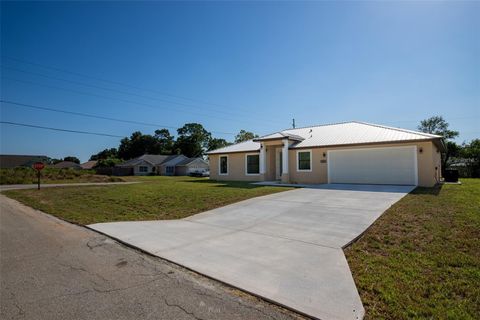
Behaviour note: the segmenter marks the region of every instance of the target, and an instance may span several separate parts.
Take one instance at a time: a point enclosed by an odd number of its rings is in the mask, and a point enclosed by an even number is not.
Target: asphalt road
[[[158,258],[152,257],[127,247],[88,229],[67,223],[22,205],[0,194],[0,319],[191,319],[296,319],[301,318],[293,313],[194,273]]]

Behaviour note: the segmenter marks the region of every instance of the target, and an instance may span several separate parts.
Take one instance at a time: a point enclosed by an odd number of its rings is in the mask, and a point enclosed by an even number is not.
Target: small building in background
[[[0,168],[4,169],[8,168],[25,167],[31,167],[35,162],[39,162],[48,163],[49,157],[42,155],[0,155]]]
[[[200,175],[202,176],[209,172],[209,165],[208,161],[207,161],[202,158],[187,158],[177,164],[176,167],[176,171],[177,175]]]
[[[62,161],[50,166],[50,168],[63,169],[69,169],[67,168],[76,169],[82,169],[81,165],[71,161]]]
[[[97,165],[98,161],[94,160],[90,160],[92,161],[83,162],[85,163],[80,164],[81,169],[87,170],[91,170]]]

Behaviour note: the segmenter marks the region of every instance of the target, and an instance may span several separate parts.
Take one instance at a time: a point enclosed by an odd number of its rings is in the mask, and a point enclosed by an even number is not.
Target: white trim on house
[[[224,176],[230,175],[229,174],[229,159],[228,155],[221,155],[219,156],[218,167],[218,174]],[[221,170],[221,158],[224,157],[227,159],[227,171],[226,173],[222,173]]]
[[[418,153],[417,147],[415,144],[414,149],[414,162],[415,180],[415,186],[418,186],[418,157],[417,159]]]
[[[250,176],[256,176],[260,175],[260,153],[258,152],[254,152],[256,153],[246,153],[245,156],[245,175]],[[259,172],[257,173],[248,173],[248,162],[247,160],[248,156],[252,156],[253,155],[258,155],[259,157]]]
[[[289,140],[287,139],[283,139],[282,141],[283,145],[282,150],[282,176],[289,173]]]
[[[266,162],[266,148],[264,144],[262,143],[260,144],[259,161],[260,161],[259,166],[260,164],[259,170],[260,174],[265,174],[267,165]]]
[[[297,172],[312,172],[313,156],[311,148],[306,150],[296,150],[296,168]],[[299,153],[308,153],[306,152],[310,153],[310,169],[299,169]]]

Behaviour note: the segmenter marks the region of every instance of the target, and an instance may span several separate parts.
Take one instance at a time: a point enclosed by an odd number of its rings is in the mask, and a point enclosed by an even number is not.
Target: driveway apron
[[[251,199],[202,213],[180,220],[102,223],[90,225],[89,227],[155,255],[299,312],[318,319],[363,319],[364,309],[342,249],[359,236],[388,208],[412,190],[414,186],[344,185],[322,185],[311,188],[303,188]]]

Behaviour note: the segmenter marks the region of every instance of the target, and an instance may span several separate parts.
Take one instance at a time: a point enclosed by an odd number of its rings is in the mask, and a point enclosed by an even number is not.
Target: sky
[[[357,120],[415,130],[420,120],[439,114],[449,122],[451,128],[460,132],[458,143],[480,138],[480,2],[66,2],[5,2],[1,1],[1,99],[15,104],[2,102],[0,112],[1,121],[64,129],[108,134],[114,136],[97,136],[0,124],[0,154],[39,154],[54,157],[77,156],[83,161],[104,148],[117,147],[121,138],[137,131],[152,134],[156,129],[166,127],[175,135],[177,128],[188,122],[199,122],[215,137],[233,141],[236,133],[243,129],[262,135],[290,128],[294,117],[297,127]],[[38,107],[126,120],[132,122],[121,122],[50,111]],[[17,105],[26,104],[37,108]]]

